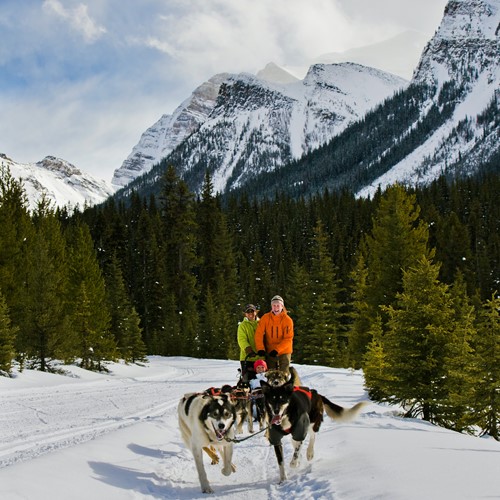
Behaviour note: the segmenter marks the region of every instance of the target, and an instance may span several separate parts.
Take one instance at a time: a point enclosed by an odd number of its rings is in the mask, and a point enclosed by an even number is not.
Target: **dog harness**
[[[293,390],[295,391],[293,392],[301,392],[305,394],[310,400],[312,399],[312,395],[311,391],[305,388],[297,386],[294,386]]]

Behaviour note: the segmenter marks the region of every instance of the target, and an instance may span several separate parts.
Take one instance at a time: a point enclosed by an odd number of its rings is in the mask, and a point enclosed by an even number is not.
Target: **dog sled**
[[[241,364],[242,367],[238,368],[239,377],[239,381],[242,382],[249,383],[250,380],[255,378],[256,374],[254,367],[254,361],[248,361],[248,358],[252,356],[248,353],[244,360]]]

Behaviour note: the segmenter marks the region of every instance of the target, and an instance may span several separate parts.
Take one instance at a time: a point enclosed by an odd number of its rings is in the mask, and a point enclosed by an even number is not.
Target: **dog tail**
[[[365,401],[358,403],[352,407],[348,409],[342,407],[332,402],[322,395],[320,395],[323,402],[325,410],[328,416],[332,419],[339,422],[348,422],[354,420],[359,414],[365,405],[370,404]]]

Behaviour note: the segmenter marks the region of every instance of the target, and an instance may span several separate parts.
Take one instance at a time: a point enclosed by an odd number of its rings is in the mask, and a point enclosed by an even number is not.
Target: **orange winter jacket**
[[[293,338],[294,334],[293,325],[293,321],[284,308],[280,314],[274,315],[272,311],[263,315],[260,320],[255,333],[255,344],[257,350],[264,350],[268,353],[275,349],[279,355],[286,354],[291,354],[293,350]]]

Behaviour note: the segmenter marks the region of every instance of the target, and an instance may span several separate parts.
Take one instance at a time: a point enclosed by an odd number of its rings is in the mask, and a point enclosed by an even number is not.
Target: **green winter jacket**
[[[239,323],[237,333],[237,338],[238,344],[240,348],[240,360],[243,361],[246,359],[247,353],[247,348],[251,347],[252,351],[256,353],[257,351],[256,349],[254,335],[255,337],[255,331],[258,325],[258,319],[251,321],[245,317],[242,322]],[[247,361],[254,361],[260,358],[258,356],[248,357]]]

